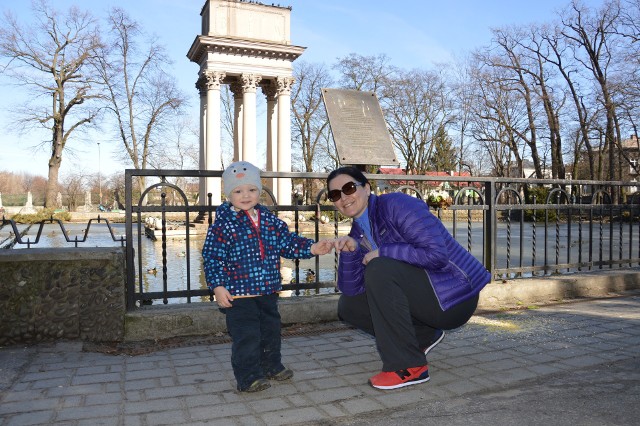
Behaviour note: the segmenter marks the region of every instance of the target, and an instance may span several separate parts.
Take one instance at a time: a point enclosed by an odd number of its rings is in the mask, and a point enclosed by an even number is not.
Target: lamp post
[[[102,196],[101,177],[101,157],[100,146],[100,142],[97,142],[98,146],[98,153],[99,159],[98,163],[99,169],[98,177],[99,181],[99,204],[102,205]]]

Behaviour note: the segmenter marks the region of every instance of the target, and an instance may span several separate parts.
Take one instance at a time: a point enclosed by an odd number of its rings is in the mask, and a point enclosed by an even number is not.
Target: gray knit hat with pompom
[[[222,175],[225,195],[229,198],[232,191],[240,185],[249,184],[256,186],[261,193],[262,189],[262,185],[260,177],[260,169],[248,162],[244,161],[239,161],[231,164],[226,168]]]

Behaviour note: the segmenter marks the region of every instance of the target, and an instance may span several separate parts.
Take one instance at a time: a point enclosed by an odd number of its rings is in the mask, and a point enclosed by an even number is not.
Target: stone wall
[[[145,306],[128,313],[125,308],[125,257],[123,248],[59,248],[43,249],[0,250],[0,346],[56,340],[80,340],[90,342],[131,342],[193,336],[205,337],[226,333],[225,319],[215,303],[203,303]],[[616,270],[605,270],[576,274],[502,281],[489,284],[481,293],[478,311],[496,311],[562,302],[573,299],[611,296],[640,289],[640,267]],[[294,298],[281,298],[279,302],[283,325],[303,324],[336,321],[338,294]]]
[[[125,256],[123,248],[71,248],[39,249],[0,250],[0,345],[6,345],[68,339],[98,342],[121,341],[124,337],[125,298]]]

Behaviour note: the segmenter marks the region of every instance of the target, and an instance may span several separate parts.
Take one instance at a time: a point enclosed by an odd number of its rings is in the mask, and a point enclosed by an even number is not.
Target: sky
[[[492,28],[514,25],[539,24],[553,21],[556,10],[569,4],[569,0],[514,1],[510,0],[305,0],[278,0],[274,3],[281,6],[291,6],[291,41],[294,45],[306,47],[306,52],[297,60],[332,65],[336,59],[354,53],[366,56],[384,54],[391,59],[389,64],[406,69],[429,68],[435,64],[460,58],[476,48],[490,44]],[[186,58],[187,51],[199,33],[201,25],[200,11],[206,0],[49,0],[52,7],[63,13],[73,4],[102,18],[111,7],[121,7],[149,33],[155,35],[174,62],[172,71],[180,87],[190,98],[189,114],[197,123],[199,111],[198,93],[195,86],[199,67]],[[34,148],[41,141],[50,139],[48,132],[19,134],[7,130],[12,119],[11,110],[20,102],[21,94],[17,88],[11,87],[5,75],[0,72],[0,84],[3,89],[4,101],[0,108],[0,171],[25,172],[47,177],[49,150]],[[65,149],[60,174],[80,172],[110,175],[132,166],[114,160],[114,152],[122,151],[122,142],[104,139],[103,131],[81,141],[70,141],[67,146],[73,149],[73,155]],[[32,19],[29,0],[0,0],[0,12],[11,10],[22,24],[29,24]],[[585,0],[590,6],[599,6],[605,0]]]

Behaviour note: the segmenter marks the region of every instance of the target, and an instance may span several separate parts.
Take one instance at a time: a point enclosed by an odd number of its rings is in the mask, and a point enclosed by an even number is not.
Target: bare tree
[[[640,0],[628,0],[623,3],[621,10],[619,33],[623,38],[625,45],[621,57],[621,61],[624,65],[624,70],[617,76],[615,84],[619,91],[616,101],[619,111],[618,119],[625,123],[631,134],[637,141],[639,136],[638,125],[640,121],[640,8]],[[640,144],[636,142],[635,146],[622,147],[621,156],[625,159],[626,163],[637,175],[640,171],[640,166],[637,155],[632,159],[626,150],[630,148],[640,152]]]
[[[385,114],[394,146],[401,154],[406,164],[407,173],[424,174],[428,169],[434,149],[433,139],[437,136],[439,130],[446,132],[448,128],[452,126],[454,115],[452,100],[444,80],[441,75],[435,72],[423,70],[414,70],[405,72],[399,71],[396,77],[389,80],[384,95],[385,100],[384,105]]]
[[[458,61],[452,66],[453,77],[451,83],[453,103],[455,110],[455,119],[453,123],[457,130],[459,140],[457,150],[458,160],[457,164],[459,173],[465,167],[470,174],[476,172],[472,166],[472,159],[477,156],[471,151],[477,148],[472,146],[473,142],[470,137],[470,125],[472,117],[474,95],[473,86],[473,74],[474,64],[470,58]]]
[[[163,70],[170,62],[162,47],[151,41],[146,46],[139,42],[142,33],[138,23],[131,19],[123,9],[115,8],[110,11],[108,20],[110,27],[110,41],[101,53],[97,68],[106,87],[106,96],[109,102],[108,109],[115,119],[117,135],[123,144],[126,158],[131,161],[135,169],[144,170],[150,166],[152,157],[164,155],[162,137],[167,125],[174,118],[186,101],[184,96],[178,89],[174,78]],[[141,176],[138,182],[141,193],[145,188],[145,179]]]
[[[342,58],[339,58],[333,67],[340,75],[338,83],[345,89],[374,92],[381,100],[384,95],[384,90],[389,79],[395,71],[394,67],[390,66],[390,58],[383,54],[368,56],[352,53]]]
[[[75,172],[62,177],[60,185],[65,196],[66,200],[66,205],[69,211],[74,211],[78,207],[79,203],[84,202],[84,195],[85,191],[88,187],[88,177],[82,172]]]
[[[598,112],[597,107],[593,108],[591,103],[587,103],[588,95],[579,82],[584,81],[580,76],[580,68],[573,59],[572,48],[561,34],[561,29],[557,25],[541,29],[540,36],[547,48],[547,52],[543,55],[545,62],[556,68],[564,83],[564,94],[570,100],[573,107],[573,114],[566,116],[566,121],[577,122],[576,131],[570,133],[570,138],[574,141],[571,155],[574,161],[572,172],[573,176],[578,177],[577,170],[577,165],[582,157],[581,153],[585,151],[589,173],[582,178],[595,179],[595,159],[596,153],[592,145],[590,134],[592,123]]]
[[[499,85],[501,91],[513,92],[513,99],[519,99],[519,103],[511,103],[511,105],[519,105],[523,108],[521,117],[526,118],[524,125],[511,128],[508,121],[502,122],[508,129],[509,135],[513,134],[517,139],[526,143],[528,147],[536,173],[537,178],[544,178],[543,166],[538,150],[539,139],[538,134],[538,118],[539,110],[534,88],[535,82],[532,78],[532,73],[533,64],[528,63],[528,58],[523,56],[520,48],[521,36],[516,30],[501,29],[493,31],[495,42],[499,50],[495,52],[488,50],[480,55],[480,60],[488,67],[494,68],[498,71],[492,75],[500,77],[495,83]],[[522,177],[522,157],[517,156],[519,173],[518,177]],[[515,139],[508,142],[513,146]],[[501,99],[509,99],[508,96]]]
[[[565,168],[561,122],[560,118],[562,109],[565,103],[565,94],[561,87],[553,84],[558,71],[548,59],[551,49],[548,45],[541,29],[531,26],[528,35],[520,39],[519,43],[523,50],[523,55],[528,58],[529,68],[528,73],[533,81],[533,89],[544,111],[544,125],[542,129],[548,131],[552,178],[565,179]]]
[[[164,155],[160,156],[155,156],[150,159],[150,164],[153,168],[160,169],[175,169],[179,170],[188,169],[197,169],[199,161],[199,151],[195,137],[197,134],[192,122],[186,118],[174,122],[166,135],[168,143],[166,147],[163,151]],[[183,202],[180,195],[173,190],[167,192],[167,200],[172,206]],[[169,182],[181,188],[186,188],[189,179],[184,177],[166,178]],[[195,200],[187,200],[190,202]]]
[[[502,83],[507,77],[508,71],[499,67],[484,67],[477,70],[474,74],[475,101],[473,103],[473,116],[471,124],[471,132],[476,141],[484,146],[485,152],[489,155],[493,170],[493,174],[497,176],[511,176],[513,168],[514,160],[518,171],[516,177],[522,177],[522,165],[525,143],[520,137],[526,130],[528,120],[527,115],[517,91],[503,89]]]
[[[125,185],[125,178],[124,174],[120,173],[116,173],[106,177],[106,183],[107,193],[106,198],[106,202],[108,206],[113,209],[125,209],[124,203]]]
[[[297,82],[293,87],[291,95],[291,101],[293,124],[293,133],[294,145],[300,146],[301,164],[304,172],[313,172],[316,166],[322,168],[327,164],[327,152],[322,152],[323,148],[327,147],[326,141],[328,140],[329,122],[322,101],[322,88],[330,87],[332,83],[331,77],[323,64],[312,64],[304,62],[299,62],[294,69],[294,76]],[[311,203],[312,190],[310,181],[304,180],[307,186],[304,190],[307,204]]]
[[[96,118],[99,112],[90,100],[97,98],[95,79],[90,65],[101,45],[98,28],[92,16],[86,12],[82,12],[76,7],[70,8],[66,14],[62,15],[52,8],[46,0],[39,0],[31,7],[37,23],[33,26],[22,26],[11,12],[5,13],[3,25],[0,29],[0,56],[8,61],[4,66],[8,76],[25,90],[27,102],[15,110],[25,128],[40,127],[51,131],[51,140],[41,143],[50,145],[51,152],[49,160],[48,180],[44,206],[51,207],[55,205],[58,186],[58,177],[64,150],[72,135]]]
[[[594,12],[585,6],[577,0],[573,0],[562,18],[562,35],[577,48],[575,59],[585,68],[590,71],[600,90],[600,98],[606,115],[605,134],[605,150],[608,154],[608,163],[609,179],[615,179],[615,171],[614,152],[620,142],[619,137],[616,133],[616,108],[608,74],[614,71],[614,52],[616,48],[615,36],[621,11],[619,1],[615,0],[609,1],[599,10]]]
[[[223,84],[221,87],[221,126],[222,130],[221,149],[221,163],[223,168],[233,160],[234,154],[234,112],[235,104],[234,95],[229,84]]]

